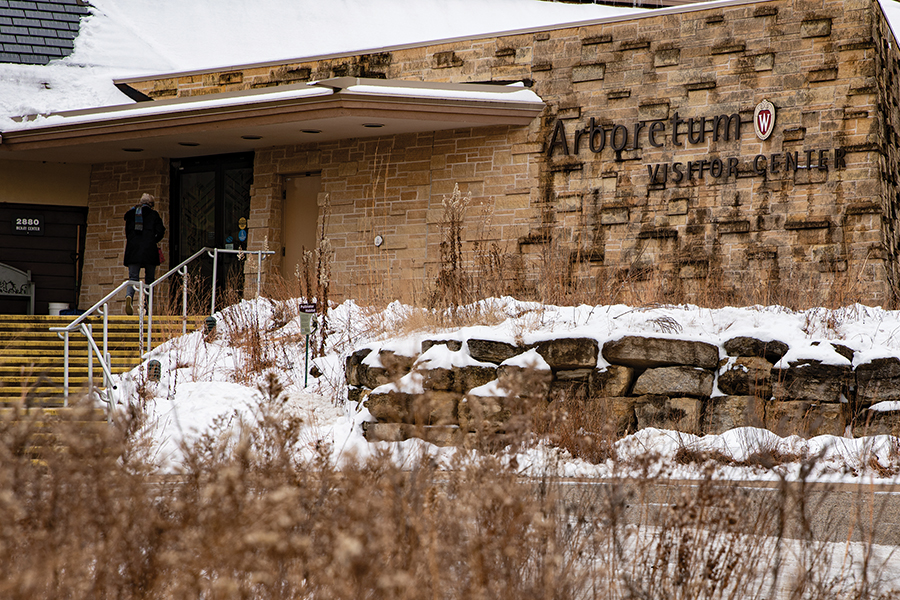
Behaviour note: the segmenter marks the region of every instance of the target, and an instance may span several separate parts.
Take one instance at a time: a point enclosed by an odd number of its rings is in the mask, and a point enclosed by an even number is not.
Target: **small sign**
[[[301,313],[300,315],[300,334],[307,336],[311,335],[317,330],[317,320],[315,314]]]
[[[240,217],[238,225],[239,225],[239,229],[244,230],[247,228],[247,219],[244,217]]]
[[[44,215],[35,213],[14,215],[12,216],[13,233],[17,235],[36,235],[40,236],[44,235]]]
[[[317,322],[315,317],[316,309],[316,303],[306,303],[298,305],[301,324],[301,335],[310,335],[317,329]]]
[[[247,239],[247,230],[245,229],[240,229],[238,233],[238,240],[241,242],[245,242]]]

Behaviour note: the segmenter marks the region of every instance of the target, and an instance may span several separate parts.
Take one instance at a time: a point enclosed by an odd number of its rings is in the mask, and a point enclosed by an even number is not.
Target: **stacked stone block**
[[[362,349],[349,356],[345,365],[351,400],[363,403],[375,420],[366,427],[368,440],[398,441],[416,436],[439,444],[463,443],[472,435],[506,430],[514,414],[542,409],[555,401],[565,399],[583,403],[588,411],[596,411],[621,435],[651,427],[697,434],[720,434],[736,427],[764,427],[781,435],[843,435],[900,434],[900,357],[884,357],[854,366],[854,350],[836,342],[823,341],[812,344],[816,358],[789,358],[786,343],[740,336],[716,345],[705,341],[629,335],[600,344],[596,339],[560,337],[525,346],[484,339],[426,341],[417,356],[399,356],[391,351]],[[433,366],[435,356],[452,356],[452,365]],[[875,411],[870,408],[882,402],[898,402]],[[438,354],[432,349],[446,344],[446,351]]]

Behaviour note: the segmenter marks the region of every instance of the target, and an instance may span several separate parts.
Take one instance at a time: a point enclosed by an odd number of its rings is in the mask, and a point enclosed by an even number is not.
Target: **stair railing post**
[[[153,310],[154,288],[150,286],[148,297],[148,311],[147,338],[146,351],[149,352],[152,346],[152,334],[153,314]]]
[[[108,303],[104,303],[103,308],[103,353],[104,359],[107,365],[111,365],[110,354],[108,350],[109,314],[109,307]],[[108,379],[104,370],[103,384],[104,388],[108,389],[111,383]]]
[[[145,287],[144,283],[140,281],[139,286],[139,335],[139,351],[144,345],[144,316],[145,298],[144,300]]]
[[[182,287],[183,299],[182,304],[183,308],[182,331],[182,335],[186,334],[187,303],[188,294],[187,287],[187,276],[188,272],[187,265],[184,265],[182,273]]]
[[[256,297],[259,298],[261,293],[261,267],[263,255],[261,251],[257,254],[258,258],[257,283],[257,292]]]
[[[213,256],[213,266],[212,285],[211,302],[211,306],[210,315],[213,315],[215,312],[216,290],[217,274],[217,262],[218,248],[214,248],[212,256]]]
[[[93,354],[90,343],[88,341],[88,350],[87,354],[88,366],[88,391],[89,397],[93,400],[94,389],[93,376]],[[88,323],[84,323],[82,326],[84,335],[92,339],[92,324]]]
[[[69,331],[65,331],[64,340],[64,406],[68,408],[69,382]]]
[[[108,333],[109,325],[108,321],[109,313],[109,307],[108,303],[104,303],[103,308],[103,347],[104,355],[108,353]]]

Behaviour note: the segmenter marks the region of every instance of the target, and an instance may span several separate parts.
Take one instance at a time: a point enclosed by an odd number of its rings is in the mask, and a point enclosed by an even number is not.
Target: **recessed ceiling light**
[[[262,136],[254,135],[244,135],[240,137],[245,140],[257,140],[262,139]]]
[[[380,128],[384,126],[384,124],[378,123],[365,123],[364,122],[363,127],[370,128]]]
[[[310,134],[318,134],[322,132],[321,130],[313,129],[305,129],[300,131],[303,133]]]
[[[178,143],[180,146],[191,147],[195,147],[200,145],[199,143],[193,142],[180,142]]]
[[[145,150],[142,148],[123,148],[122,150],[126,152],[137,153],[142,152]]]

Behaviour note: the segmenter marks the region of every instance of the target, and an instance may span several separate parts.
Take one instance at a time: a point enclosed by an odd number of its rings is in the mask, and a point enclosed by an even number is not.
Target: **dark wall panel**
[[[87,207],[58,206],[0,203],[0,261],[22,270],[30,270],[36,286],[35,314],[48,314],[49,302],[64,302],[75,308],[81,279],[87,212]],[[26,314],[27,302],[19,299],[0,297],[0,314]],[[42,223],[40,232],[28,233],[16,232],[16,218],[38,216]]]

